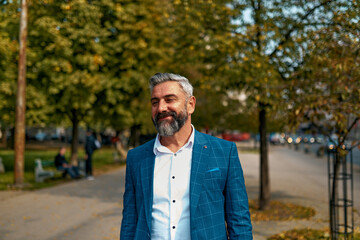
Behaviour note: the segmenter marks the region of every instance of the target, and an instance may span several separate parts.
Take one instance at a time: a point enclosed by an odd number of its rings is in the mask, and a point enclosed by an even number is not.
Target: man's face
[[[60,155],[63,155],[61,156],[65,155],[66,149],[67,148],[61,148],[60,151]]]
[[[171,136],[178,132],[188,120],[189,115],[193,113],[195,105],[195,97],[190,97],[186,102],[186,95],[179,84],[179,83],[172,81],[168,81],[157,85],[153,88],[151,99],[152,109],[152,119],[155,126],[160,136]]]

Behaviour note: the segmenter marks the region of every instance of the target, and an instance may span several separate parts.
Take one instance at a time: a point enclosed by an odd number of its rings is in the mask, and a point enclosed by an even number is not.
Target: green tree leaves
[[[125,1],[102,0],[98,1],[44,1],[36,0],[29,3],[28,69],[27,74],[28,89],[27,114],[28,124],[69,124],[75,110],[82,125],[111,126],[119,130],[136,125],[145,133],[153,131],[149,110],[148,78],[156,72],[164,71],[177,72],[186,76],[193,82],[198,100],[198,109],[193,118],[198,127],[226,128],[231,121],[232,128],[241,128],[240,124],[236,127],[237,118],[247,113],[253,118],[259,102],[267,106],[267,112],[276,118],[275,112],[282,120],[287,113],[304,113],[303,106],[297,106],[298,102],[291,99],[300,95],[292,90],[304,88],[303,93],[307,92],[311,85],[303,80],[309,76],[313,79],[320,77],[324,65],[331,64],[335,70],[332,77],[339,79],[349,73],[356,61],[340,59],[331,63],[325,61],[340,53],[328,54],[323,44],[343,32],[341,41],[350,41],[357,36],[358,8],[356,1],[297,1],[293,0],[271,1],[250,0],[232,1]],[[17,2],[6,1],[1,4],[0,20],[0,100],[1,122],[12,124],[15,89],[19,11]],[[341,91],[342,99],[350,98],[353,81],[347,81]],[[311,106],[321,100],[312,95],[307,96]],[[210,114],[214,121],[205,121]],[[234,94],[238,96],[246,96],[239,101]],[[333,86],[343,86],[332,81]],[[324,99],[325,104],[334,100]],[[353,43],[348,49],[356,47]]]

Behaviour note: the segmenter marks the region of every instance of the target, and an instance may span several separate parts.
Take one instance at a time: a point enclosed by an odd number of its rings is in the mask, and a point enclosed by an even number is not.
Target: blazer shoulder
[[[210,143],[212,145],[218,146],[229,147],[233,145],[235,145],[235,143],[230,141],[225,140],[220,138],[203,133],[197,131],[195,137],[198,136],[199,139],[206,142]]]
[[[139,146],[128,151],[127,159],[129,160],[133,158],[138,158],[140,154],[142,157],[140,158],[142,158],[147,154],[153,153],[153,148],[155,141],[155,139],[153,139],[147,142],[142,145]]]

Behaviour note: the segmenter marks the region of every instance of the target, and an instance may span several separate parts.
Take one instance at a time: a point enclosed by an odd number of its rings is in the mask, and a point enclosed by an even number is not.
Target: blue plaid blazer
[[[252,228],[249,211],[247,195],[244,182],[243,173],[238,156],[236,144],[204,134],[196,131],[195,136],[191,169],[190,184],[190,216],[191,240],[197,240],[252,239]],[[155,156],[153,152],[154,140],[151,140],[143,145],[129,151],[127,158],[125,189],[123,200],[123,216],[121,227],[120,240],[142,240],[151,239],[152,201],[153,203],[153,179]]]

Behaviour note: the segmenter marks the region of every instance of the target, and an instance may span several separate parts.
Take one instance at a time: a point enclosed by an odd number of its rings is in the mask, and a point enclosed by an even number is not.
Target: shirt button
[[[175,152],[174,156],[176,157],[177,155]]]
[[[173,203],[177,202],[175,201],[177,200],[173,200]]]
[[[175,176],[172,176],[172,179],[175,179]]]
[[[173,226],[172,228],[175,229],[177,227]]]

